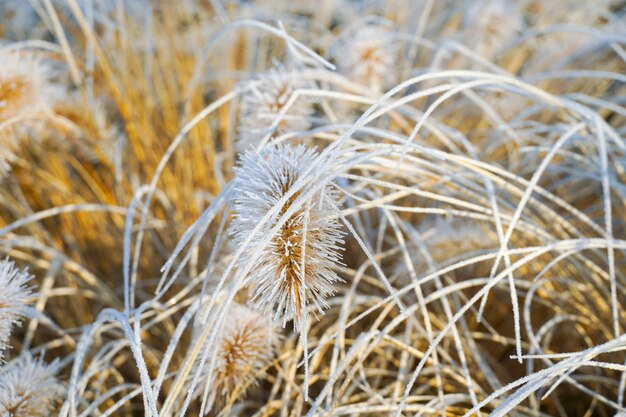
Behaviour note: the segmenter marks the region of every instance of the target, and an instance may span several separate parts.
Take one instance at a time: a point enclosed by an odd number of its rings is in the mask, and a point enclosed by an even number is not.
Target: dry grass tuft
[[[0,346],[0,416],[298,416],[626,416],[626,277],[626,44],[624,3],[617,0],[536,1],[288,0],[118,0],[0,1],[0,253]]]

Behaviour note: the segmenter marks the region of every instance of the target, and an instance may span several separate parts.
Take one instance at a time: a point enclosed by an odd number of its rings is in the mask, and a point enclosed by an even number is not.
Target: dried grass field
[[[213,416],[298,417],[361,416],[626,417],[626,2],[615,0],[0,0],[0,417]]]

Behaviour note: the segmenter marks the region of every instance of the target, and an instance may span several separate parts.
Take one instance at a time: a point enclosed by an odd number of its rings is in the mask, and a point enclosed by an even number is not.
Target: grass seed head
[[[368,86],[377,92],[394,82],[394,66],[397,60],[397,46],[394,40],[393,33],[381,26],[369,25],[357,30],[340,48],[341,59],[338,59],[339,68],[350,80]]]
[[[15,417],[47,417],[53,414],[55,401],[62,395],[63,388],[54,375],[58,372],[58,363],[54,363],[47,365],[40,359],[35,359],[28,354],[18,358],[4,367],[0,372],[0,415]]]
[[[326,187],[305,201],[299,203],[296,211],[283,223],[267,245],[260,249],[260,256],[256,257],[250,276],[251,291],[254,302],[261,311],[272,312],[276,321],[282,321],[283,327],[287,320],[294,318],[296,327],[301,330],[307,303],[312,302],[321,313],[326,306],[325,299],[333,293],[333,284],[341,280],[333,269],[340,260],[340,246],[343,242],[339,223],[329,203],[335,197]],[[236,169],[235,204],[235,215],[231,227],[235,242],[241,245],[260,221],[291,189],[307,167],[316,159],[317,153],[301,145],[297,147],[285,146],[269,147],[258,153],[249,152],[243,156],[240,166]],[[302,188],[294,194],[279,211],[262,229],[259,238],[268,236],[279,220],[293,205],[302,193]],[[258,252],[256,245],[248,245],[242,260],[243,264]]]
[[[2,52],[0,58],[1,65],[0,70],[0,122],[21,115],[49,110],[55,97],[55,90],[50,83],[51,69],[42,60],[31,55],[22,53]]]
[[[13,325],[18,321],[23,314],[25,305],[31,295],[30,289],[26,286],[32,277],[27,270],[21,270],[16,268],[14,262],[6,259],[0,262],[0,361],[2,358],[2,351],[6,349],[7,345]]]
[[[7,173],[10,169],[10,164],[15,157],[14,153],[20,136],[38,126],[38,122],[33,119],[25,120],[21,118],[48,111],[51,107],[55,91],[50,82],[50,68],[39,59],[29,54],[6,52],[0,52],[0,104],[0,176]]]
[[[270,128],[296,90],[310,87],[299,71],[278,65],[268,71],[260,74],[248,84],[249,89],[241,99],[239,136],[236,148],[241,152],[252,146],[257,146],[264,136],[270,133]],[[286,132],[306,130],[310,127],[310,117],[314,111],[312,102],[303,97],[298,97],[294,103],[286,112],[285,116],[272,133],[274,137]]]
[[[275,337],[270,322],[255,310],[245,305],[234,302],[229,309],[227,318],[220,332],[216,345],[216,359],[212,370],[211,389],[211,397],[219,403],[230,398],[234,393],[238,396],[244,395],[247,388],[254,384],[262,368],[266,366],[273,358],[275,347]],[[209,369],[205,369],[207,374]]]

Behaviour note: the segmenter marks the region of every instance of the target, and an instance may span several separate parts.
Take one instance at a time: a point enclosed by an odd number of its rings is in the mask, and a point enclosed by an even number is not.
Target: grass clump
[[[50,0],[27,2],[0,2],[0,250],[6,258],[0,266],[0,415],[57,416],[379,416],[608,416],[624,414],[625,366],[626,187],[624,6],[619,1],[347,1],[106,1]]]

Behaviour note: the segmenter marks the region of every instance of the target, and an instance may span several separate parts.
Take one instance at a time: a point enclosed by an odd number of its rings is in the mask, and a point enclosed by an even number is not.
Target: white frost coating
[[[283,328],[287,320],[294,319],[296,328],[301,329],[307,304],[312,303],[321,314],[327,305],[325,299],[333,293],[333,284],[342,281],[333,269],[340,261],[340,246],[343,242],[340,225],[326,198],[334,198],[327,187],[310,197],[310,204],[302,204],[302,208],[289,218],[262,251],[249,277],[254,303],[261,311],[272,312],[275,321],[282,322]],[[298,179],[301,174],[317,157],[317,153],[304,147],[279,146],[266,148],[261,153],[246,153],[236,171],[234,190],[234,207],[235,215],[230,229],[236,243],[241,245],[263,216],[280,201]],[[283,207],[276,218],[282,216],[298,197],[298,192]],[[275,220],[263,226],[260,236],[265,236],[273,227]],[[243,255],[242,264],[248,259],[257,248],[248,247]]]
[[[268,133],[277,136],[287,132],[305,130],[310,127],[309,119],[314,111],[311,101],[301,98],[293,105],[288,108],[287,112],[273,132],[268,131],[280,112],[284,108],[295,91],[308,88],[310,84],[299,71],[287,68],[281,65],[277,65],[265,73],[258,74],[254,80],[248,82],[246,90],[241,99],[239,138],[237,144],[237,148],[241,153],[250,147],[256,147]]]
[[[396,65],[398,49],[392,32],[383,26],[375,25],[368,25],[362,28],[358,28],[336,52],[339,70],[352,81],[365,85],[378,92],[395,82],[395,76],[394,65]]]
[[[2,351],[8,347],[8,342],[13,325],[24,315],[25,303],[31,295],[30,289],[26,285],[32,277],[27,270],[21,270],[16,268],[14,262],[6,259],[0,262],[0,362],[3,358]]]
[[[51,69],[39,59],[30,54],[0,51],[0,177],[10,171],[10,164],[15,158],[15,149],[18,144],[18,133],[22,132],[31,127],[32,123],[24,122],[22,119],[31,115],[48,111],[51,107],[55,92],[49,82],[51,75]]]
[[[47,417],[51,415],[54,409],[54,402],[63,394],[63,386],[54,378],[60,365],[56,361],[46,366],[42,359],[35,359],[28,354],[16,359],[0,370],[0,415],[15,417]]]
[[[220,402],[227,399],[232,395],[242,396],[248,387],[254,383],[256,377],[271,360],[274,354],[275,341],[273,339],[276,333],[271,331],[271,327],[267,320],[255,310],[245,305],[237,303],[232,303],[229,309],[229,318],[221,329],[217,343],[212,346],[207,346],[207,349],[217,349],[216,359],[212,364],[206,361],[202,379],[207,379],[208,404],[210,408],[215,401]]]

